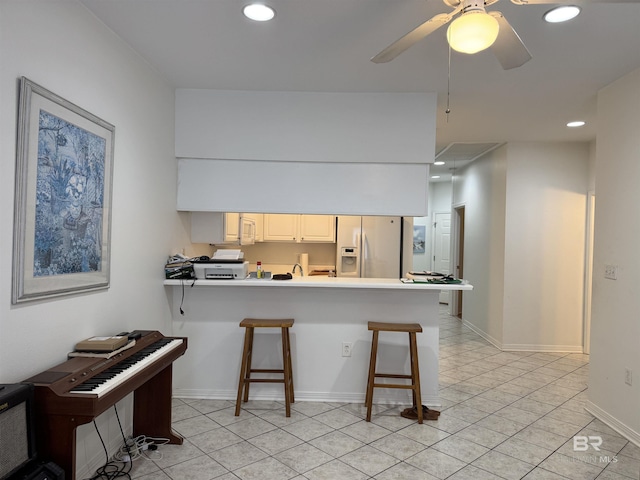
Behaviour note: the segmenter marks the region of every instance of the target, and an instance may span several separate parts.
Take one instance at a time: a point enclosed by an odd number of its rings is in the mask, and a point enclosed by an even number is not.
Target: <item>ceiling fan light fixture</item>
[[[546,12],[543,16],[544,20],[549,23],[559,23],[567,21],[572,19],[579,15],[581,11],[580,7],[573,5],[563,5],[552,9]]]
[[[447,29],[447,38],[451,48],[462,53],[473,54],[484,50],[492,45],[495,41],[498,35],[499,27],[498,21],[492,16],[481,10],[471,10],[463,14],[454,20]]]
[[[255,21],[268,21],[274,18],[275,14],[275,10],[271,7],[265,4],[261,3],[254,3],[243,6],[243,14],[248,18]]]

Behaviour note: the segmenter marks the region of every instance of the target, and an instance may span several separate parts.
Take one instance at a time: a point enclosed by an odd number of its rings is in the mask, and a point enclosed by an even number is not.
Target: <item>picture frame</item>
[[[426,233],[426,229],[425,225],[413,225],[413,254],[421,254],[425,253]]]
[[[110,288],[110,253],[112,181],[115,130],[114,126],[24,77],[19,79],[19,94],[15,187],[12,304]]]

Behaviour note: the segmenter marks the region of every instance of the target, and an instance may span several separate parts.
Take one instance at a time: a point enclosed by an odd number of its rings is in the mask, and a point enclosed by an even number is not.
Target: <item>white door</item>
[[[433,246],[433,264],[432,271],[438,272],[446,275],[450,273],[451,250],[450,246],[451,236],[451,213],[435,213],[434,217]],[[445,291],[441,291],[440,295],[439,302],[445,304],[449,303],[450,292]]]

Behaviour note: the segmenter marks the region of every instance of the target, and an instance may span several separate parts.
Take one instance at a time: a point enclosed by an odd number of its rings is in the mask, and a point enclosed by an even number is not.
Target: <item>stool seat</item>
[[[240,323],[240,327],[267,328],[288,328],[292,327],[294,323],[294,319],[268,319],[248,318],[244,318]]]
[[[421,325],[416,323],[397,323],[375,322],[368,322],[368,330],[372,331],[373,330],[395,332],[407,332],[405,333],[413,332],[420,333],[423,331]]]
[[[239,416],[242,402],[248,401],[250,383],[283,383],[285,396],[286,416],[290,418],[290,404],[294,402],[294,394],[289,329],[294,325],[294,319],[275,319],[245,318],[238,325],[245,330],[244,344],[240,371],[235,416]],[[251,367],[253,347],[254,332],[256,328],[281,328],[283,369],[255,369]],[[251,373],[277,373],[282,374],[282,378],[252,378]]]
[[[408,389],[412,390],[413,404],[416,408],[419,425],[423,423],[423,411],[421,397],[416,334],[423,331],[421,325],[417,323],[408,323],[376,322],[372,321],[368,323],[368,330],[373,332],[370,362],[365,403],[367,410],[366,420],[368,423],[371,419],[371,412],[373,401],[373,394],[374,388],[385,388]],[[376,369],[379,333],[381,332],[408,333],[409,337],[409,348],[411,368],[411,375],[399,373],[378,373]],[[408,379],[412,382],[408,384],[375,383],[376,378]]]

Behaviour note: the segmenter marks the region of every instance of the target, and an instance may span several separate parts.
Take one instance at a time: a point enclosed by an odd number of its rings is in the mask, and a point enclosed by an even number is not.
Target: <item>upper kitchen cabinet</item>
[[[264,241],[294,242],[301,243],[323,243],[327,242],[331,243],[335,242],[335,222],[336,217],[331,215],[308,215],[286,214],[264,214]]]
[[[262,214],[250,214],[211,212],[192,212],[191,217],[191,242],[196,243],[222,244],[235,245],[249,245],[262,240]]]
[[[255,242],[263,242],[263,233],[264,215],[261,213],[242,213],[243,217],[253,221],[255,225]]]

